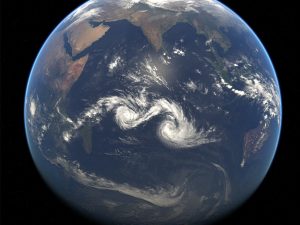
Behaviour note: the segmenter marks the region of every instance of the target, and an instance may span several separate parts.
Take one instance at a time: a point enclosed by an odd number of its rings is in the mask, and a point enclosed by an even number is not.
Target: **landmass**
[[[72,55],[73,57],[92,45],[95,41],[101,38],[109,30],[109,26],[103,25],[99,25],[95,27],[93,27],[87,22],[84,22],[80,23],[75,25],[77,26],[73,26],[70,30],[66,32],[67,34],[68,40],[70,45],[72,49]]]
[[[48,48],[52,50],[47,53],[44,70],[44,73],[48,79],[51,86],[60,93],[65,96],[80,76],[88,59],[88,53],[81,54],[96,41],[100,39],[109,31],[110,27],[103,23],[110,22],[125,19],[134,25],[139,27],[157,52],[163,47],[163,34],[177,23],[182,22],[189,24],[195,28],[198,34],[205,35],[208,40],[216,42],[226,51],[230,48],[231,44],[227,37],[220,30],[221,24],[217,23],[216,19],[209,13],[197,8],[202,13],[182,12],[152,7],[143,3],[137,3],[130,8],[126,8],[113,4],[108,4],[102,7],[103,13],[96,14],[83,20],[75,19],[70,25],[53,35],[53,39]],[[90,21],[98,23],[93,26]]]
[[[187,11],[179,12],[175,10],[170,10],[156,7],[152,7],[144,3],[140,2],[129,8],[123,7],[113,3],[102,6],[102,11],[98,14],[94,14],[92,17],[94,21],[103,22],[110,22],[124,19],[141,28],[143,32],[156,51],[158,51],[163,47],[162,35],[177,23],[181,22],[189,24],[195,28],[198,34],[204,35],[207,39],[215,41],[217,43],[226,51],[231,47],[230,41],[224,33],[220,29],[223,25],[212,15],[199,7],[197,10],[202,13]],[[74,17],[74,26],[78,26]],[[201,22],[205,20],[205,23]]]
[[[245,135],[244,137],[243,152],[243,158],[241,163],[241,167],[245,167],[244,166],[246,162],[249,158],[251,154],[255,154],[257,151],[261,149],[263,144],[267,138],[267,134],[268,133],[264,132],[264,127],[265,129],[264,123],[259,123],[261,124],[257,127],[248,131]]]
[[[101,25],[93,27],[87,22],[82,22],[66,30],[55,33],[53,39],[50,43],[47,49],[50,49],[45,57],[43,64],[44,65],[43,72],[45,76],[47,82],[49,82],[51,87],[64,97],[81,75],[89,56],[88,54],[84,54],[79,57],[75,57],[89,47],[97,40],[103,36],[110,28],[107,26]],[[71,54],[70,55],[66,46],[70,47]],[[65,35],[67,35],[67,40],[64,39]]]
[[[85,56],[75,61],[69,60],[68,61],[66,66],[66,70],[65,75],[60,79],[58,79],[54,82],[56,82],[56,87],[61,91],[65,93],[69,91],[72,86],[77,80],[80,76],[88,59],[88,55]]]

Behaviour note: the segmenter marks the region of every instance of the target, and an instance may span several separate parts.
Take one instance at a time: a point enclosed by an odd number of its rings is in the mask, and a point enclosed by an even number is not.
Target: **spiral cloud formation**
[[[114,119],[116,123],[121,129],[126,130],[132,129],[137,127],[140,125],[145,123],[155,116],[161,115],[163,119],[158,126],[157,130],[157,134],[161,141],[168,146],[175,148],[189,148],[209,143],[219,141],[215,134],[216,130],[215,126],[205,130],[204,128],[197,129],[194,119],[188,119],[185,115],[181,106],[170,100],[162,98],[149,102],[144,91],[143,90],[139,96],[113,96],[101,98],[93,105],[83,112],[76,122],[72,121],[71,129],[67,130],[63,134],[65,141],[69,142],[75,134],[77,129],[84,125],[87,122],[100,122],[107,112],[114,112]],[[70,122],[69,117],[68,120]]]

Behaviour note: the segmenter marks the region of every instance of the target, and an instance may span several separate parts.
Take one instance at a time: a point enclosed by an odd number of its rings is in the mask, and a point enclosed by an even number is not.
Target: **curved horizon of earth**
[[[100,0],[90,0],[76,9],[59,24],[46,41],[36,59],[29,78],[25,99],[24,115],[27,138],[31,154],[39,171],[49,186],[71,206],[95,221],[116,224],[206,224],[225,216],[244,202],[256,189],[265,177],[275,154],[280,134],[282,109],[279,84],[271,60],[259,39],[244,21],[227,7],[215,0],[120,0],[116,1]]]

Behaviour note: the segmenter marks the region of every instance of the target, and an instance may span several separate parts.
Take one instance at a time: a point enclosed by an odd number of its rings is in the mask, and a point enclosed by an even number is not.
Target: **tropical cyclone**
[[[159,115],[163,115],[164,118],[158,127],[157,132],[158,137],[160,138],[162,142],[174,148],[189,148],[209,143],[220,141],[216,134],[216,128],[213,126],[207,129],[201,128],[197,130],[194,119],[189,119],[185,116],[182,108],[174,102],[163,98],[155,100],[151,102],[148,101],[143,92],[141,96],[125,96],[127,97],[112,96],[99,99],[96,104],[93,105],[83,112],[76,122],[71,121],[72,125],[71,129],[63,132],[63,137],[66,142],[70,142],[72,137],[76,131],[86,123],[91,121],[99,123],[107,112],[113,111],[115,114],[115,121],[120,128],[124,130],[132,129],[148,121],[152,118]]]

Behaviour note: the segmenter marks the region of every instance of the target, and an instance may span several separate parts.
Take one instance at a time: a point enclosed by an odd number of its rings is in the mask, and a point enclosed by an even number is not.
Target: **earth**
[[[97,222],[113,224],[186,224],[206,224],[225,216],[248,199],[265,177],[275,154],[281,127],[281,98],[277,77],[268,54],[257,36],[241,18],[224,5],[214,0],[91,0],[82,5],[65,18],[49,36],[37,57],[32,69],[27,87],[24,112],[27,138],[31,154],[40,173],[49,186],[71,207]]]

